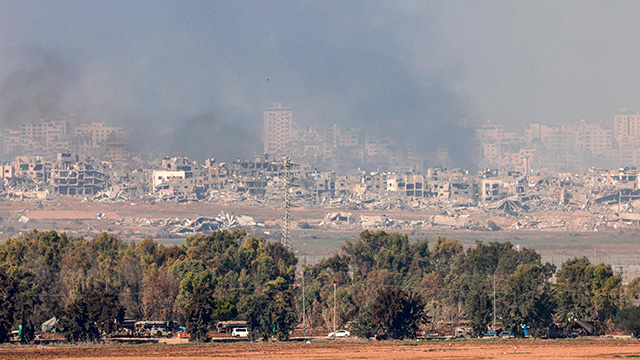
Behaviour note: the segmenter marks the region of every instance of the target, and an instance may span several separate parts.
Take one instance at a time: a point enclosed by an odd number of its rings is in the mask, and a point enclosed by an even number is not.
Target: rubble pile
[[[592,169],[580,174],[533,172],[525,174],[512,171],[484,170],[474,175],[463,169],[427,169],[425,173],[360,172],[354,175],[341,175],[331,172],[293,168],[291,174],[290,200],[293,207],[327,209],[327,216],[317,225],[332,228],[398,228],[488,230],[596,231],[640,226],[640,182],[636,169],[603,170]],[[14,163],[2,165],[5,169],[0,187],[0,198],[12,201],[47,203],[65,196],[82,197],[84,202],[109,203],[183,203],[206,202],[227,206],[235,204],[251,207],[282,208],[284,199],[285,170],[282,163],[258,156],[254,161],[241,160],[231,163],[217,163],[214,158],[200,164],[187,158],[165,158],[159,163],[136,166],[102,162],[89,158],[82,160],[74,154],[59,154],[57,162],[49,163],[38,157],[21,157]],[[166,234],[193,234],[222,229],[259,226],[252,218],[224,213],[182,220],[120,219],[114,225],[127,227],[138,226],[161,227]],[[390,215],[395,211],[415,212],[418,216],[407,220]]]

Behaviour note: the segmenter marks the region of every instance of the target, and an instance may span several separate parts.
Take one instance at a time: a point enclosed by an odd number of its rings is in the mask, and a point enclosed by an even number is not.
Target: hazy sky
[[[322,125],[338,122],[348,125],[366,125],[383,131],[389,126],[392,135],[412,137],[414,141],[443,146],[460,139],[458,121],[465,117],[471,124],[491,121],[519,131],[528,122],[560,124],[583,118],[590,122],[610,121],[619,108],[640,109],[640,25],[640,4],[636,1],[348,1],[21,1],[0,3],[0,121],[4,128],[39,118],[75,113],[85,120],[122,124],[131,129],[134,149],[181,152],[192,155],[201,149],[226,157],[247,157],[261,150],[258,130],[264,108],[277,101],[291,107],[299,122]]]

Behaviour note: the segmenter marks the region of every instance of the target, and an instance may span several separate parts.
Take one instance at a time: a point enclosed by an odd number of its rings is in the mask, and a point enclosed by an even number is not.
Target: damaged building
[[[95,162],[91,161],[79,162],[79,155],[67,153],[59,153],[57,162],[51,170],[51,183],[53,186],[53,192],[62,195],[94,195],[108,187],[109,183],[106,176]]]

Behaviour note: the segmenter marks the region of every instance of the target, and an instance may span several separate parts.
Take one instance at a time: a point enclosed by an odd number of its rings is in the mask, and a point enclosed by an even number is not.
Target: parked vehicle
[[[468,339],[472,338],[473,331],[471,328],[459,327],[454,330],[454,338],[463,338]]]
[[[418,335],[426,338],[429,339],[444,338],[444,334],[442,331],[434,330],[426,330],[418,332]]]
[[[490,329],[482,335],[485,337],[497,337],[498,335],[498,331],[494,329]]]
[[[248,337],[249,333],[248,329],[246,328],[234,328],[232,332],[232,337],[236,338],[244,338]]]
[[[350,336],[350,332],[346,330],[337,330],[334,334],[334,332],[329,333],[328,336],[329,337],[348,337]]]
[[[160,321],[140,321],[135,323],[135,332],[137,336],[144,337],[172,337],[173,335],[172,330],[171,332],[172,325],[170,322]]]
[[[566,338],[567,336],[566,332],[563,330],[555,326],[553,326],[549,328],[548,334],[548,338],[551,339]]]
[[[234,328],[246,327],[248,322],[244,321],[221,321],[217,323],[216,327],[217,331],[222,333],[227,332],[225,333],[230,333],[232,332]]]

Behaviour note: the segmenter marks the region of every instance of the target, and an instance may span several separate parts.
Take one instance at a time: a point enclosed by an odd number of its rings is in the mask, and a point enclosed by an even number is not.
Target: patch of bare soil
[[[618,357],[634,357],[640,355],[640,343],[636,340],[582,340],[572,341],[550,340],[510,340],[504,341],[404,342],[369,342],[345,341],[318,343],[255,343],[200,345],[165,345],[62,347],[22,347],[0,348],[0,358],[9,360],[26,359],[230,359],[372,359],[507,359],[511,358],[546,359],[598,359]]]

